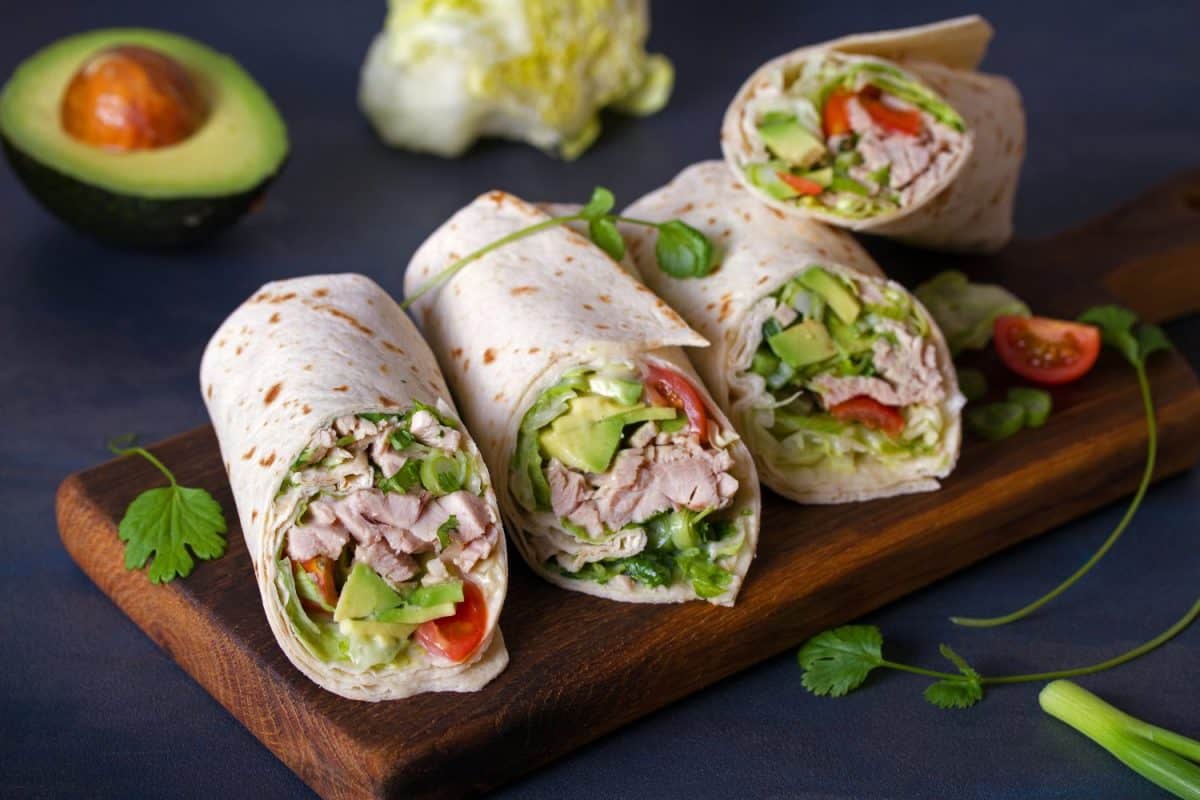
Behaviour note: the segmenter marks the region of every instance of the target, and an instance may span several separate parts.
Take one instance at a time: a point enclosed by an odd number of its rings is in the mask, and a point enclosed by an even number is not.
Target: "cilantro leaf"
[[[459,529],[459,523],[456,515],[451,514],[446,521],[445,521],[437,528],[436,533],[441,549],[448,547],[450,543],[450,533]]]
[[[928,686],[924,692],[925,699],[932,704],[944,709],[959,708],[968,708],[982,699],[983,693],[982,685],[978,678],[973,679],[953,677],[941,680]]]
[[[883,638],[877,626],[849,625],[826,631],[810,639],[798,652],[798,662],[804,671],[802,682],[806,689],[820,696],[842,696],[861,686],[871,671],[883,664],[882,652]]]
[[[939,652],[956,667],[963,676],[969,679],[977,681],[980,680],[980,675],[959,655],[946,644],[941,644],[939,647]]]
[[[1148,356],[1155,352],[1172,350],[1172,344],[1160,326],[1149,324],[1142,324],[1137,331],[1137,339],[1140,358],[1144,362]]]
[[[1136,365],[1140,362],[1138,342],[1133,333],[1133,327],[1138,317],[1131,311],[1118,305],[1092,307],[1078,317],[1078,321],[1091,324],[1100,328],[1103,340],[1108,345],[1119,351],[1131,364]]]
[[[118,536],[126,544],[124,562],[126,569],[140,569],[153,557],[147,574],[153,583],[164,583],[190,574],[196,562],[193,557],[206,560],[218,557],[225,552],[227,526],[220,504],[204,489],[179,486],[171,472],[154,456],[141,447],[121,448],[111,444],[109,448],[119,455],[137,454],[147,459],[169,479],[169,485],[148,490],[138,495],[128,507],[118,526]]]
[[[588,229],[591,240],[614,260],[619,262],[625,254],[625,243],[614,222],[610,217],[601,217],[590,220]]]

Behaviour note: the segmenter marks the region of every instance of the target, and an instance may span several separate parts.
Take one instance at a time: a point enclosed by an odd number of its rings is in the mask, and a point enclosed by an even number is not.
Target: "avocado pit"
[[[96,147],[118,151],[134,151],[166,147],[187,139],[203,124],[208,115],[208,103],[198,83],[178,61],[154,49],[135,45],[117,45],[99,51],[87,59],[71,79],[62,99],[61,120],[64,130],[77,140]]]

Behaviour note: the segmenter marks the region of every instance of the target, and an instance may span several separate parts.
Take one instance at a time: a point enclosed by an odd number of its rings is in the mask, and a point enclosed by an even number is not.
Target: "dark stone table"
[[[305,786],[157,648],[75,567],[59,544],[52,514],[54,487],[65,474],[105,459],[107,437],[135,430],[148,442],[207,422],[195,377],[202,346],[221,319],[265,280],[316,272],[359,270],[396,293],[411,250],[443,219],[482,190],[499,186],[531,198],[582,200],[597,182],[610,186],[623,203],[665,181],[691,161],[718,156],[716,132],[725,103],[753,66],[795,45],[857,30],[897,27],[964,13],[961,3],[657,2],[652,46],[672,56],[680,72],[676,94],[667,112],[643,121],[611,120],[597,147],[578,162],[565,165],[519,145],[486,144],[456,163],[389,151],[376,141],[355,108],[357,71],[367,44],[383,18],[383,2],[99,2],[46,1],[10,9],[0,31],[0,77],[38,47],[77,30],[118,24],[161,27],[192,35],[236,56],[272,93],[290,126],[293,156],[261,211],[211,248],[171,255],[114,251],[76,236],[38,209],[8,171],[0,170],[0,404],[9,423],[1,472],[0,619],[0,796],[271,797],[304,795]],[[980,798],[1158,797],[1158,791],[1036,707],[1037,685],[999,688],[970,712],[941,712],[921,700],[922,681],[888,673],[843,701],[805,694],[793,657],[775,659],[637,723],[505,789],[506,797],[605,797]],[[1016,212],[1022,236],[1044,235],[1082,222],[1200,160],[1200,6],[1193,2],[981,3],[999,32],[985,67],[1011,76],[1024,92],[1031,139]],[[1120,503],[890,606],[868,620],[884,628],[892,655],[934,665],[938,642],[949,641],[985,672],[1043,669],[1101,660],[1161,631],[1194,601],[1200,568],[1200,471],[1154,487],[1133,529],[1091,577],[1048,610],[1023,624],[985,633],[953,629],[946,614],[1000,611],[1041,592],[1089,554],[1121,514]],[[1197,736],[1200,630],[1190,630],[1169,646],[1135,663],[1081,682],[1137,715]],[[1169,332],[1195,362],[1200,354],[1200,322],[1170,325]]]

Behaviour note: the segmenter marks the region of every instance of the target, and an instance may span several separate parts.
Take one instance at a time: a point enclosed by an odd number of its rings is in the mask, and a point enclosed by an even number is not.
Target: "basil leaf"
[[[679,220],[672,220],[659,225],[656,247],[656,256],[660,269],[675,278],[687,278],[702,277],[710,273],[715,266],[714,252],[712,244],[701,232]]]

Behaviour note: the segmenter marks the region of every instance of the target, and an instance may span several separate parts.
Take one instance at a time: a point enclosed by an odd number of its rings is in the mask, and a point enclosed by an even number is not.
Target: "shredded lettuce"
[[[449,156],[460,155],[479,135],[521,139],[568,159],[579,156],[600,132],[599,110],[606,107],[637,115],[653,114],[666,104],[673,88],[674,70],[665,56],[647,54],[644,47],[650,25],[646,3],[620,0],[391,0],[387,22],[364,66],[360,100],[365,112],[388,143]]]

